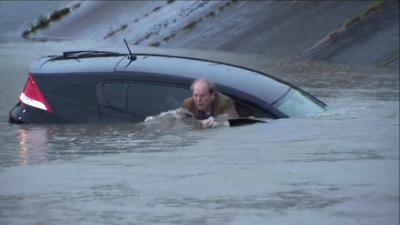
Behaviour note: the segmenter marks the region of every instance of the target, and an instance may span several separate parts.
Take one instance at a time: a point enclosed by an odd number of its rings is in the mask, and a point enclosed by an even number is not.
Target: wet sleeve
[[[186,98],[186,100],[185,98],[181,105],[182,108],[189,110],[190,108],[190,101],[191,99],[190,98]]]
[[[182,102],[181,108],[182,108],[189,112],[193,115],[195,115],[195,106],[193,101],[191,97],[187,98]]]

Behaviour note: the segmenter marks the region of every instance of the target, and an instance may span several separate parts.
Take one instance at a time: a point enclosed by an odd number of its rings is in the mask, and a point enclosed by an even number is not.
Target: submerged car
[[[315,97],[295,86],[261,72],[235,65],[208,60],[187,57],[153,54],[127,54],[103,51],[75,51],[65,52],[61,55],[44,57],[32,63],[29,69],[28,79],[16,105],[10,110],[9,121],[13,123],[81,123],[114,122],[139,122],[150,116],[154,116],[166,111],[179,108],[183,100],[191,95],[190,86],[195,79],[204,78],[211,80],[216,84],[218,90],[233,99],[237,110],[240,117],[274,118],[303,117],[323,111],[326,105]]]

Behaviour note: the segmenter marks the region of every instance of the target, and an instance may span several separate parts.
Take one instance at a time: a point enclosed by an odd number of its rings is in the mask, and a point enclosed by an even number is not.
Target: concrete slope
[[[69,4],[70,3],[67,1],[8,1],[0,1],[0,25],[1,29],[0,36],[0,41],[10,41],[8,42],[17,41],[21,41],[22,39],[21,35],[24,29],[25,29],[35,22],[42,15],[46,15],[50,13],[54,10]]]
[[[52,21],[45,27],[27,35],[28,39],[42,38],[47,39],[86,39],[121,44],[123,38],[127,38],[131,45],[176,48],[207,49],[241,53],[259,54],[280,58],[295,57],[353,64],[368,64],[377,65],[387,63],[398,67],[399,45],[399,2],[387,0],[378,1],[194,1],[89,1],[79,2],[79,7],[74,7],[69,14],[56,21]],[[25,2],[26,7],[44,3]],[[0,23],[4,25],[4,21],[11,18],[1,18]],[[14,23],[23,22],[15,17]],[[14,8],[21,11],[21,5]],[[0,4],[0,11],[4,4]],[[43,8],[45,14],[47,8]]]
[[[398,63],[399,49],[399,1],[386,2],[382,1],[376,4],[372,4],[362,14],[358,14],[346,22],[338,29],[331,32],[309,49],[302,54],[308,58],[320,59],[328,61],[339,61],[357,63],[369,62],[378,65],[387,62],[395,62],[396,56]]]

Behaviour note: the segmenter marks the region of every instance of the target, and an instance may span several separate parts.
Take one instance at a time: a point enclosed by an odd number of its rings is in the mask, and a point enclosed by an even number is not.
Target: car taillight
[[[31,74],[29,74],[28,79],[23,91],[20,96],[19,99],[21,102],[27,105],[38,108],[44,110],[48,112],[52,112],[52,110],[38,86],[34,80]]]

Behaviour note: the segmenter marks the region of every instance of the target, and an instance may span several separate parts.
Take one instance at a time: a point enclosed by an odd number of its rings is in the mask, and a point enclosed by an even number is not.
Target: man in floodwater
[[[192,93],[192,97],[185,99],[182,104],[182,107],[192,113],[195,118],[199,120],[204,128],[214,127],[218,126],[221,122],[217,117],[225,120],[232,118],[237,118],[238,114],[235,108],[234,101],[229,97],[223,94],[218,92],[215,86],[212,82],[205,79],[199,79],[195,80],[191,86]]]

